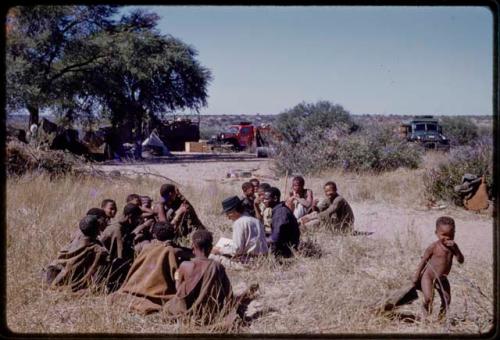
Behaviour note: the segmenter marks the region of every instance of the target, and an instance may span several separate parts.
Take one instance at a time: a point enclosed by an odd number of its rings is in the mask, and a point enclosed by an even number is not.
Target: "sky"
[[[246,6],[142,6],[141,8],[155,12],[161,17],[158,28],[162,34],[170,34],[195,48],[198,52],[197,60],[212,71],[213,79],[208,88],[208,105],[200,110],[201,114],[277,114],[302,102],[312,103],[322,99],[341,105],[352,114],[385,114],[492,115],[493,53],[493,16],[486,7],[399,7],[310,6],[306,7]],[[125,12],[138,6],[124,8]]]

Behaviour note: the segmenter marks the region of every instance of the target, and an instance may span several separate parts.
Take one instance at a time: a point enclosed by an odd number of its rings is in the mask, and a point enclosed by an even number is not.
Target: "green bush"
[[[462,207],[463,203],[459,194],[454,191],[454,186],[461,184],[462,177],[465,173],[469,173],[484,177],[489,190],[489,196],[493,195],[493,148],[491,140],[485,139],[476,141],[473,145],[457,147],[451,151],[446,160],[439,164],[436,168],[428,170],[424,175],[424,181],[426,196],[430,201],[442,200],[454,203]]]
[[[469,118],[465,117],[456,116],[454,117],[443,117],[441,122],[443,129],[443,134],[449,139],[452,146],[469,145],[473,143],[478,137],[479,130],[476,124]]]
[[[301,104],[281,114],[277,120],[277,128],[284,136],[283,140],[276,146],[276,159],[278,173],[284,174],[287,170],[289,174],[295,173],[308,174],[315,173],[331,167],[342,168],[347,171],[363,172],[368,171],[380,172],[393,170],[402,167],[417,168],[420,162],[422,150],[416,145],[399,140],[395,126],[379,123],[360,128],[352,119],[347,111],[340,106],[325,102],[320,102],[315,104]]]
[[[419,166],[421,160],[422,150],[417,145],[400,140],[394,131],[395,127],[390,125],[376,124],[372,125],[363,128],[360,132],[351,135],[341,141],[337,153],[337,166],[342,166],[344,170],[361,172],[366,171],[382,172],[394,170],[400,167],[415,168]]]

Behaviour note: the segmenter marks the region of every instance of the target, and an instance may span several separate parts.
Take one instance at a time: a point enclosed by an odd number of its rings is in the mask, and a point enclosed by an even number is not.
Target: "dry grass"
[[[493,324],[493,294],[492,259],[468,258],[463,266],[455,264],[451,271],[452,301],[446,322],[424,320],[411,323],[375,314],[372,307],[391,289],[397,288],[411,275],[425,247],[413,224],[408,224],[392,238],[380,239],[364,236],[335,236],[325,231],[309,232],[302,236],[322,248],[321,258],[298,256],[281,267],[272,259],[263,260],[254,271],[227,270],[234,287],[238,287],[255,282],[260,283],[260,294],[255,304],[262,314],[247,325],[242,325],[233,331],[247,333],[466,333],[477,334],[487,332]],[[135,192],[156,198],[160,182],[145,178],[130,180],[122,179],[110,181],[96,178],[78,179],[67,177],[50,182],[44,176],[7,181],[7,323],[12,331],[24,333],[167,333],[172,334],[217,332],[217,329],[181,323],[170,324],[163,321],[161,315],[139,316],[109,305],[106,296],[100,294],[77,297],[66,291],[56,292],[43,289],[39,273],[54,257],[59,249],[69,240],[78,220],[90,207],[97,206],[103,198],[115,198],[122,209],[126,195]],[[319,178],[306,178],[306,184],[320,194],[324,182],[331,178],[337,181],[343,195],[349,200],[356,202],[372,200],[405,205],[410,201],[413,206],[420,197],[420,177],[415,172],[397,171],[391,174],[354,176],[337,173],[326,174]],[[228,188],[212,182],[200,188],[182,187],[182,190],[194,205],[203,222],[214,232],[216,238],[223,234],[230,236],[230,222],[220,214],[220,202],[226,195],[239,192],[239,186]],[[420,312],[420,301],[403,308],[417,316]],[[283,186],[285,180],[281,179],[276,185]]]

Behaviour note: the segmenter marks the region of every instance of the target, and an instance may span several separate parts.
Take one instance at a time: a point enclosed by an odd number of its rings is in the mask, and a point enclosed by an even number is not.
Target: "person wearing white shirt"
[[[221,239],[216,246],[212,250],[211,258],[218,260],[223,264],[231,266],[232,262],[236,261],[246,263],[249,258],[269,253],[268,246],[266,240],[264,228],[263,224],[257,219],[246,214],[240,200],[237,196],[231,196],[222,202],[223,211],[229,219],[233,221],[232,230],[232,240]],[[226,241],[224,247],[224,240]]]

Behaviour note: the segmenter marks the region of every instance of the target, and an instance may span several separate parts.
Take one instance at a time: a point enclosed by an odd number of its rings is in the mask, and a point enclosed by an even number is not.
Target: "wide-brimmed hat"
[[[236,196],[232,196],[223,200],[222,203],[223,212],[221,213],[226,213],[235,209],[241,204],[241,199]]]

